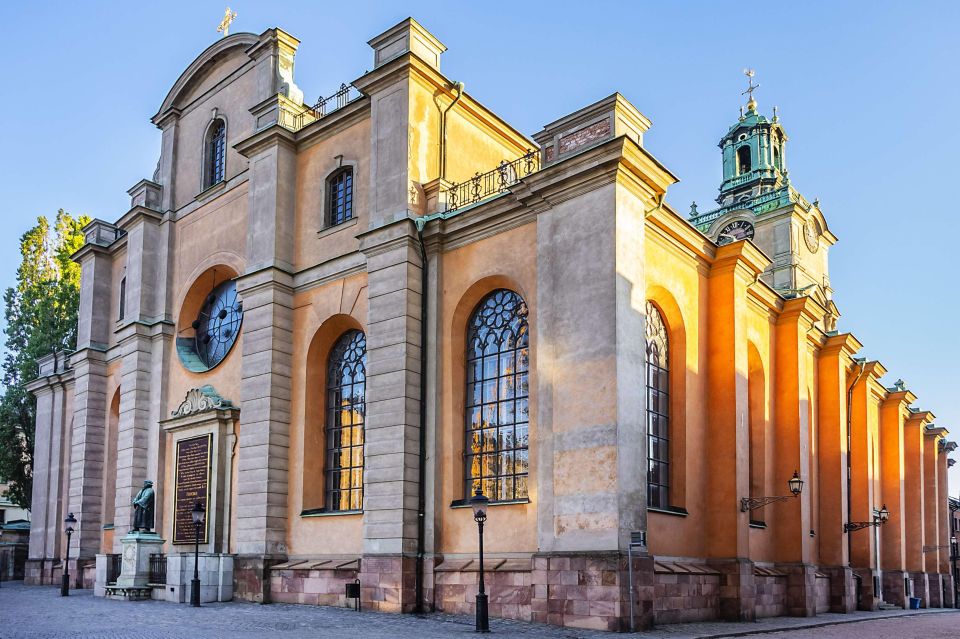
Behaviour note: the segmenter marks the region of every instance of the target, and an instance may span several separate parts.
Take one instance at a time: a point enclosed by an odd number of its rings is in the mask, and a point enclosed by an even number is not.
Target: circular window
[[[238,298],[235,281],[227,280],[215,286],[202,301],[196,317],[191,324],[194,336],[177,338],[177,348],[181,361],[185,367],[194,372],[204,372],[217,366],[229,353],[240,331],[243,316],[242,301]]]

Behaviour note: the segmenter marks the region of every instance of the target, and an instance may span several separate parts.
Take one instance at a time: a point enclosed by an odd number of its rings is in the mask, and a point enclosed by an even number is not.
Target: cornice
[[[273,146],[285,146],[292,150],[297,150],[296,137],[294,133],[279,124],[273,124],[255,133],[251,136],[233,145],[234,150],[249,159],[253,156]]]
[[[884,403],[887,404],[900,404],[901,408],[905,408],[916,401],[916,395],[909,390],[901,390],[897,391],[889,391]]]
[[[822,350],[823,354],[835,354],[839,353],[851,357],[861,349],[864,345],[851,333],[843,333],[834,335],[827,336]]]
[[[747,240],[742,240],[717,247],[716,257],[711,272],[711,276],[717,276],[734,270],[741,269],[744,275],[756,279],[770,266],[770,260],[756,246]]]
[[[126,213],[116,222],[116,226],[125,231],[139,221],[142,221],[159,225],[163,219],[163,214],[158,211],[143,206],[137,205],[132,208]]]
[[[922,427],[929,423],[932,423],[936,416],[931,411],[925,410],[917,410],[915,411],[911,410],[907,419],[908,422],[919,422]]]
[[[363,96],[354,100],[343,107],[315,120],[298,131],[295,136],[298,151],[303,150],[349,128],[371,117],[371,102],[369,96]]]
[[[816,322],[822,319],[826,313],[826,309],[813,298],[808,296],[794,298],[788,299],[783,302],[783,310],[778,319],[778,323],[783,323],[805,319],[808,324],[808,329]]]

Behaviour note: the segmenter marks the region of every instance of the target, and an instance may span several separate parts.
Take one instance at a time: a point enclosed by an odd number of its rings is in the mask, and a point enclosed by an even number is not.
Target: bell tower
[[[786,162],[786,147],[788,138],[774,106],[772,119],[761,114],[753,94],[760,86],[753,83],[754,70],[743,71],[748,78],[747,104],[740,108],[739,118],[720,139],[723,177],[716,200],[718,207],[706,212],[698,212],[696,202],[691,207],[689,222],[719,245],[741,240],[750,240],[772,260],[771,267],[760,276],[762,280],[786,297],[812,295],[831,311],[824,319],[825,330],[833,330],[838,314],[833,304],[828,272],[828,249],[838,240],[829,230],[817,199],[811,204],[791,185]]]

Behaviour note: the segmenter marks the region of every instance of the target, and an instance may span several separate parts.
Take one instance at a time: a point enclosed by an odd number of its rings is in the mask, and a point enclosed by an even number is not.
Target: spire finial
[[[741,95],[748,95],[747,110],[750,111],[756,111],[757,104],[753,96],[753,91],[759,88],[759,84],[755,85],[752,83],[756,73],[754,69],[747,68],[743,70],[744,75],[748,77],[748,88]]]
[[[229,33],[229,29],[231,22],[237,18],[237,12],[231,12],[230,7],[226,7],[224,16],[217,28],[217,31],[221,33],[223,37],[227,37]]]

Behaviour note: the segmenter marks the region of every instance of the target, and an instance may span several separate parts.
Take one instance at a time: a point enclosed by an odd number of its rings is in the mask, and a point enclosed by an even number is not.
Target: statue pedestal
[[[150,555],[155,554],[160,554],[165,541],[155,532],[137,532],[129,532],[121,541],[122,547],[122,555],[121,572],[115,584],[106,586],[106,596],[113,599],[130,600],[150,599],[152,589],[149,585],[150,567]]]

